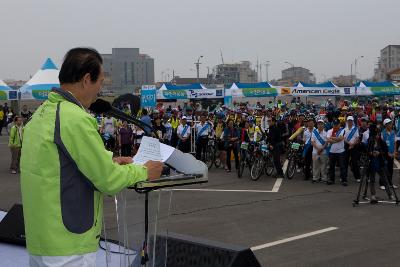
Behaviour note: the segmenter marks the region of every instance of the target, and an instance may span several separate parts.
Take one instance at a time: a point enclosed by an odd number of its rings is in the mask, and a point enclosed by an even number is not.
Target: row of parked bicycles
[[[242,178],[245,170],[248,169],[251,179],[255,181],[259,180],[263,174],[269,176],[273,175],[275,168],[273,162],[272,152],[269,150],[268,145],[264,140],[259,142],[241,142],[239,150],[239,164],[237,168],[237,177]],[[291,142],[286,148],[286,157],[288,161],[287,169],[285,175],[286,179],[292,179],[298,171],[304,170],[304,160],[302,156],[303,146],[302,144]],[[222,163],[220,159],[220,152],[215,138],[210,138],[208,144],[205,154],[201,156],[203,160],[210,170],[214,165],[217,168],[221,167]]]

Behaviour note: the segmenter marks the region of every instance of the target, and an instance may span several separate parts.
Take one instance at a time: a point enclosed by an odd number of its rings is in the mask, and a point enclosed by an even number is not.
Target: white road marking
[[[272,190],[272,192],[278,192],[283,180],[283,178],[277,178]]]
[[[286,173],[288,164],[288,160],[286,159],[283,165],[282,170],[283,168],[283,173]]]
[[[257,193],[274,193],[274,191],[270,190],[234,190],[216,189],[190,189],[178,188],[176,189],[171,189],[174,191],[195,191],[212,192],[240,192]]]
[[[394,159],[394,164],[396,165],[397,169],[400,169],[400,164],[398,160],[396,159]]]
[[[262,249],[267,248],[285,243],[301,239],[316,235],[331,231],[336,230],[339,228],[337,227],[328,227],[330,228],[326,228],[319,230],[307,233],[300,235],[295,236],[288,238],[283,239],[256,246],[252,247],[251,249],[252,251],[256,251]]]
[[[213,189],[201,188],[197,189],[187,188],[181,188],[171,189],[174,191],[192,191],[211,192],[238,192],[257,193],[276,193],[278,192],[283,180],[282,178],[277,178],[273,187],[272,190],[239,190],[219,189]]]

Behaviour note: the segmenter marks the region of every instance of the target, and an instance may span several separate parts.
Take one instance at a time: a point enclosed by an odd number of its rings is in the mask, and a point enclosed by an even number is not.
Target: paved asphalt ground
[[[239,190],[237,191],[172,191],[171,216],[167,217],[170,192],[162,192],[160,200],[159,230],[163,231],[167,228],[172,232],[252,248],[262,266],[400,266],[400,256],[400,207],[392,204],[380,204],[372,206],[368,204],[352,207],[352,201],[355,197],[357,185],[350,177],[350,186],[313,184],[297,176],[292,180],[283,180],[279,188],[279,180],[264,176],[258,181],[254,182],[250,180],[248,172],[239,180],[234,173],[227,174],[224,170],[212,168],[209,175],[209,183],[191,188],[226,190]],[[8,138],[3,136],[0,140],[0,210],[8,210],[15,203],[20,201],[20,191],[19,176],[10,174],[8,170],[10,154],[6,144]],[[126,191],[129,232],[132,239],[140,239],[142,231],[143,199],[131,191]],[[108,237],[118,238],[114,198],[107,198],[105,208],[105,220]],[[394,182],[399,183],[399,170],[395,170]],[[153,193],[151,205],[157,202],[157,193]],[[378,189],[380,196],[384,197],[383,192]],[[257,190],[266,192],[256,192],[247,190]]]

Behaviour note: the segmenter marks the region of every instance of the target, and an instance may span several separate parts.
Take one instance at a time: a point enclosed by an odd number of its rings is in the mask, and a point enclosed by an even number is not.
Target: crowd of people
[[[262,141],[268,145],[277,177],[284,177],[283,164],[291,143],[301,144],[302,148],[300,152],[304,164],[303,168],[304,180],[310,180],[314,183],[321,182],[331,185],[336,182],[336,167],[339,167],[339,181],[344,186],[348,186],[348,172],[349,166],[355,181],[360,182],[361,159],[364,154],[368,161],[368,172],[370,181],[374,182],[377,173],[379,177],[379,186],[393,199],[390,188],[398,188],[393,179],[394,160],[397,158],[400,141],[400,101],[396,98],[391,100],[369,99],[362,103],[356,100],[341,100],[337,103],[329,99],[319,106],[311,102],[305,103],[298,98],[293,98],[291,102],[285,102],[281,100],[273,101],[264,104],[260,102],[252,106],[247,103],[236,103],[233,107],[217,106],[212,110],[205,111],[199,103],[189,103],[181,107],[166,107],[160,103],[155,109],[141,109],[136,116],[144,123],[153,128],[161,142],[172,146],[186,153],[192,153],[203,162],[210,139],[215,140],[218,159],[227,173],[232,171],[231,158],[235,163],[235,168],[238,168],[241,143],[257,143]],[[137,152],[146,129],[100,114],[93,114],[98,120],[99,130],[106,148],[121,156],[133,156]],[[0,120],[10,134],[9,141],[12,157],[10,169],[12,173],[17,173],[23,137],[23,126],[32,114],[23,106],[20,116],[15,116],[6,104],[0,111]],[[132,116],[129,105],[124,105],[123,111]],[[370,190],[374,198],[375,192],[374,188]]]
[[[360,182],[361,157],[365,154],[368,159],[368,172],[370,181],[374,181],[377,173],[379,177],[379,187],[387,192],[389,197],[393,198],[390,188],[398,188],[393,179],[393,165],[398,153],[400,138],[400,102],[397,98],[389,100],[369,99],[362,103],[357,100],[341,100],[336,103],[330,99],[320,105],[304,103],[298,98],[294,98],[289,104],[281,100],[264,104],[259,102],[253,106],[246,103],[237,103],[234,107],[218,106],[211,111],[206,111],[195,103],[186,104],[182,107],[166,107],[161,104],[152,110],[142,109],[137,116],[143,122],[152,126],[155,130],[161,142],[171,145],[187,153],[193,153],[197,159],[203,160],[208,141],[212,139],[216,140],[219,159],[227,173],[232,171],[231,157],[233,158],[237,169],[240,156],[240,145],[244,142],[264,142],[268,144],[277,177],[284,177],[282,165],[292,142],[302,144],[301,156],[304,161],[304,180],[309,180],[313,183],[320,182],[330,185],[336,182],[336,167],[339,167],[339,182],[344,186],[348,185],[348,172],[349,166],[355,181]],[[125,122],[121,122],[109,117],[99,118],[100,130],[109,149],[114,146],[121,155],[134,155],[145,132],[136,126],[130,126]],[[374,199],[375,189],[372,193]]]

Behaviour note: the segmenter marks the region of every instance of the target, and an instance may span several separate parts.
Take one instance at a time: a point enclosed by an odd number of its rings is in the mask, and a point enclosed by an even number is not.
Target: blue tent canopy
[[[165,83],[165,87],[169,90],[186,90],[199,89],[203,89],[203,88],[200,83],[194,83],[186,85],[177,85]]]
[[[361,84],[362,83],[367,87],[395,87],[395,86],[392,82],[388,81],[378,82],[362,81],[355,84],[355,87],[359,87]]]
[[[54,63],[50,58],[47,58],[47,59],[41,68],[41,70],[53,69],[57,70],[58,69]]]
[[[304,87],[327,87],[331,88],[336,87],[331,81],[327,81],[327,82],[316,84],[310,84],[302,82],[299,82],[296,86],[297,88],[300,84]]]
[[[271,88],[270,84],[266,82],[252,83],[243,83],[237,82],[239,83],[235,83],[237,87],[241,89],[248,88]]]

